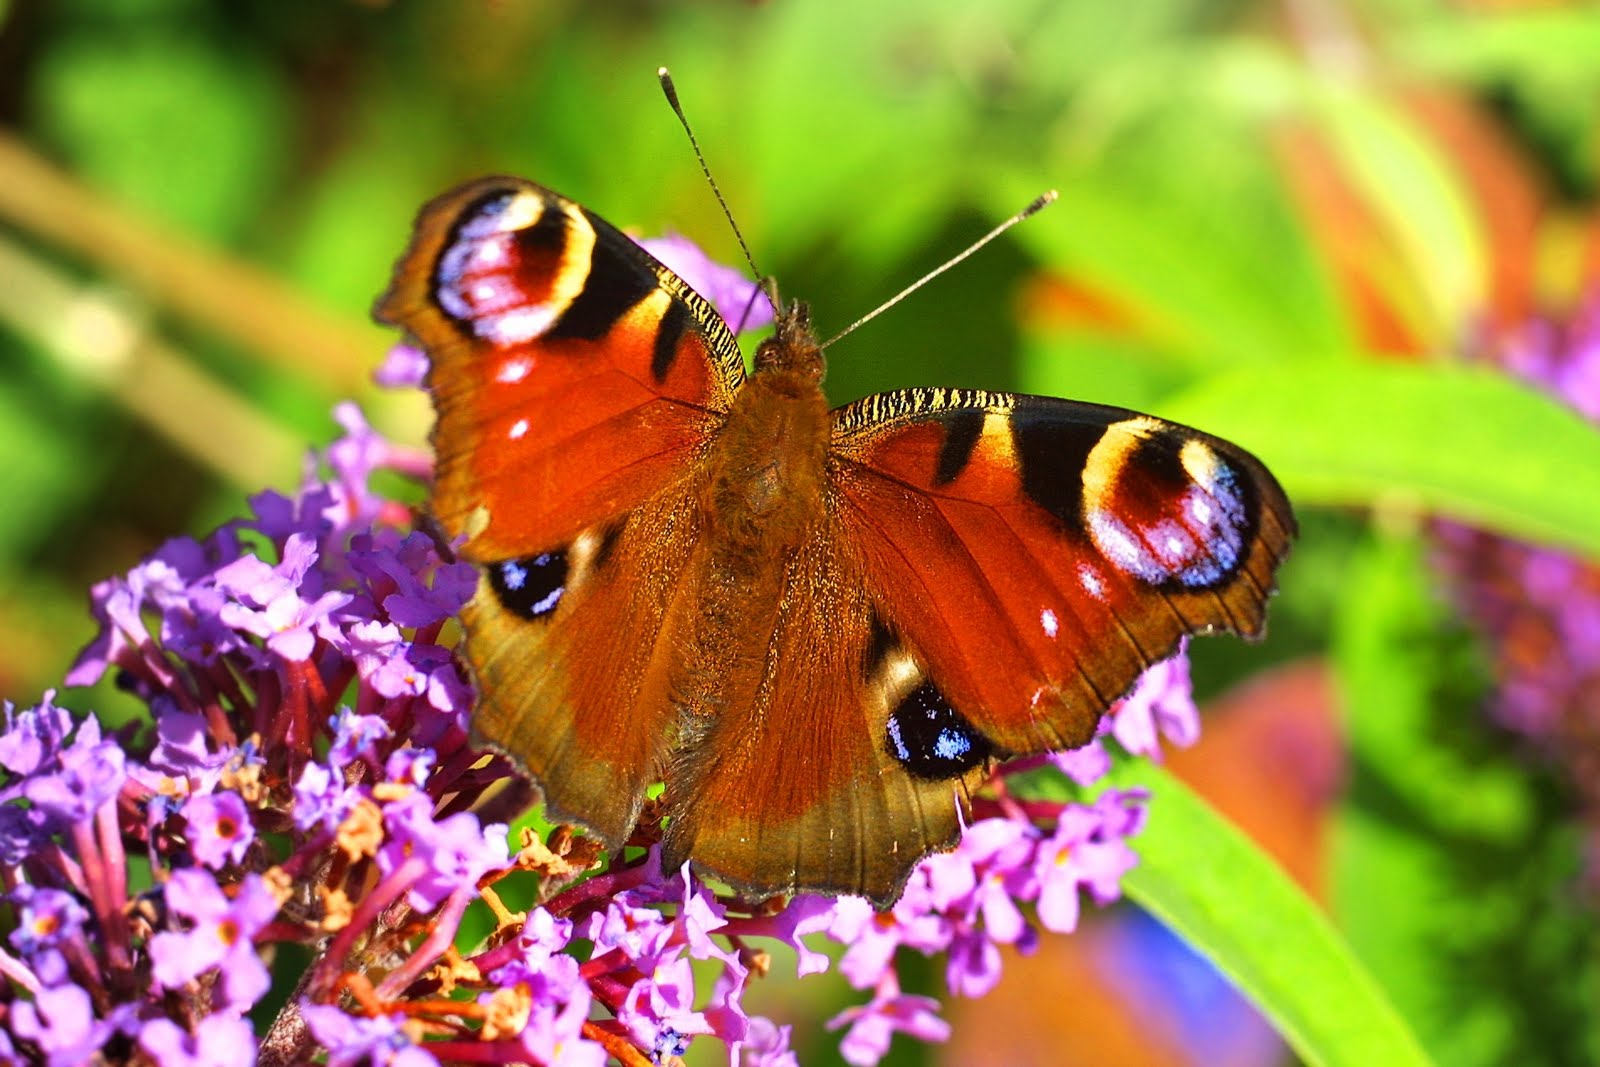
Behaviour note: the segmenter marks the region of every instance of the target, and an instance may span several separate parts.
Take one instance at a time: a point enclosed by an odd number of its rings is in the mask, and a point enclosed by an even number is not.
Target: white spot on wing
[[[496,379],[503,383],[514,383],[522,381],[531,370],[532,361],[524,356],[507,360],[501,364],[496,374]]]
[[[525,436],[529,429],[529,421],[525,418],[520,418],[511,427],[508,435],[510,439],[517,440]]]
[[[1091,595],[1097,599],[1105,599],[1105,589],[1103,581],[1094,568],[1087,564],[1079,564],[1078,573],[1080,585]]]
[[[1042,628],[1047,636],[1053,638],[1057,636],[1059,628],[1058,620],[1055,612],[1047,607],[1040,612],[1040,620]]]
[[[499,345],[505,345],[525,343],[541,336],[553,323],[555,315],[550,307],[526,307],[481,320],[477,326],[477,331],[488,340]]]

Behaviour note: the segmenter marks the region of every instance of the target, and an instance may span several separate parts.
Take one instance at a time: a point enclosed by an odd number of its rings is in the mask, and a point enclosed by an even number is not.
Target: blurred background
[[[1297,502],[1303,528],[1263,645],[1201,641],[1192,649],[1207,735],[1172,766],[1275,855],[1326,908],[1440,1064],[1600,1063],[1595,915],[1600,863],[1600,569],[1584,561],[1600,526],[1534,519],[1543,482],[1600,506],[1593,419],[1600,417],[1600,246],[1594,203],[1600,155],[1600,16],[1591,5],[1480,0],[998,0],[695,2],[0,0],[0,694],[25,704],[56,683],[91,631],[86,590],[178,533],[198,533],[241,513],[250,493],[297,485],[307,451],[337,436],[330,407],[353,396],[387,435],[421,443],[430,419],[422,397],[379,392],[369,378],[393,338],[367,319],[421,202],[457,181],[493,170],[529,175],[639,233],[683,232],[729,263],[738,252],[654,78],[665,63],[761,268],[812,305],[828,336],[1048,187],[1061,202],[830,351],[834,400],[905,385],[983,386],[1071,396],[1189,419],[1260,452]],[[1273,1034],[1181,943],[1129,906],[1007,963],[1008,980],[987,999],[949,1005],[956,1035],[943,1049],[896,1042],[892,1063],[1268,1064],[1290,1062]],[[802,1063],[835,1062],[837,1041],[819,1023],[847,1001],[842,982],[772,980],[751,1006],[795,1023]],[[1447,465],[1480,422],[1489,456],[1445,487],[1383,475],[1404,455]],[[1458,406],[1465,369],[1522,384],[1482,410]],[[112,691],[65,694],[64,704],[117,717],[129,709]]]

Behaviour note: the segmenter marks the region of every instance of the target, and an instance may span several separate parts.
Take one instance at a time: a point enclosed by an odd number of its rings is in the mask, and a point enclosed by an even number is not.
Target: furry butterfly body
[[[894,899],[916,859],[957,839],[960,811],[998,758],[1086,744],[1105,710],[1184,635],[1221,629],[1255,637],[1295,521],[1275,479],[1249,453],[1211,436],[1130,411],[1062,400],[969,390],[917,389],[879,394],[830,411],[822,391],[823,358],[802,304],[784,306],[748,377],[734,338],[707,302],[625,236],[572,201],[518,178],[489,178],[451,192],[426,206],[377,315],[411,333],[430,355],[438,465],[431,510],[481,573],[478,591],[463,616],[479,699],[472,725],[479,741],[506,754],[540,786],[552,815],[584,825],[615,847],[628,838],[652,782],[667,781],[664,862],[693,861],[751,895],[807,889]]]

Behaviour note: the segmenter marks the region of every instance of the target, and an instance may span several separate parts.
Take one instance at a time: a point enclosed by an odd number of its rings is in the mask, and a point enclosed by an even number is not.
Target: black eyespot
[[[932,683],[924,681],[897,706],[887,720],[887,743],[890,754],[913,776],[933,780],[956,778],[987,760],[993,754],[993,747],[946,699]]]
[[[565,552],[554,551],[489,565],[486,572],[502,606],[527,619],[543,618],[553,612],[564,593],[568,570]]]

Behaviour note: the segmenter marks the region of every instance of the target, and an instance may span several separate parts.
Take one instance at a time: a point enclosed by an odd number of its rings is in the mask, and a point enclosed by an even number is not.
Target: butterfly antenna
[[[875,318],[938,276],[957,265],[1015,225],[1035,214],[1057,199],[1059,194],[1056,190],[1049,190],[1037,198],[1024,208],[975,241],[964,250],[930,271],[823,343],[821,347],[825,350],[861,326]]]
[[[665,66],[658,68],[658,78],[665,96],[685,131],[703,174],[707,181],[733,232],[754,277],[759,280],[765,277],[756,265],[749,248],[719,187],[714,178],[682,107],[669,70]],[[778,311],[778,305],[774,302],[774,311]]]

